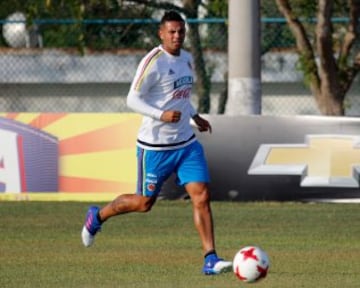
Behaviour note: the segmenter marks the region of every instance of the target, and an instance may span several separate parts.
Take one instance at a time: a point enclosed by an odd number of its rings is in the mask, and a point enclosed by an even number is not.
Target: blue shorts
[[[137,184],[137,194],[149,197],[157,196],[159,193],[164,182],[174,173],[177,175],[177,184],[182,185],[192,182],[199,182],[208,183],[210,179],[209,172],[202,145],[197,141],[196,141],[185,147],[172,150],[162,150],[160,151],[148,150],[137,147],[137,159],[138,163]]]

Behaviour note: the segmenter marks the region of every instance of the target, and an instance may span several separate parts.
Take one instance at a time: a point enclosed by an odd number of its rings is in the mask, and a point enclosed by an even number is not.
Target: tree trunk
[[[225,81],[225,86],[224,88],[219,95],[219,100],[218,105],[217,114],[224,114],[226,109],[226,105],[228,97],[228,81]]]
[[[198,99],[198,113],[209,113],[210,109],[210,93],[211,85],[209,77],[206,70],[206,66],[202,50],[199,32],[197,24],[191,24],[189,31],[189,37],[191,45],[190,50],[194,58],[195,69],[196,77],[197,77],[196,82],[196,92]]]
[[[335,115],[340,116],[344,115],[343,103],[344,97],[340,88],[340,80],[338,76],[338,71],[333,49],[333,41],[332,36],[333,32],[331,20],[333,5],[333,1],[319,0],[317,20],[316,31],[316,48],[320,60],[318,71],[321,81],[320,87],[321,95],[316,95],[317,100],[320,111],[323,115]]]
[[[207,71],[202,48],[201,45],[201,39],[199,31],[198,23],[189,23],[189,40],[191,44],[190,51],[194,58],[195,63],[196,83],[196,92],[198,99],[198,105],[197,109],[199,113],[209,113],[210,109],[210,98],[211,82]],[[183,0],[183,5],[186,12],[186,17],[194,19],[198,18],[198,7],[200,1],[194,0]]]
[[[337,95],[333,94],[331,90],[328,88],[324,90],[322,90],[320,94],[315,94],[315,99],[319,110],[322,115],[329,116],[343,116],[345,113],[345,111],[343,103],[343,97],[339,97],[339,95]]]
[[[304,73],[304,78],[311,90],[314,96],[320,112],[324,115],[330,115],[341,116],[345,114],[344,101],[346,95],[360,69],[360,53],[352,50],[354,42],[360,34],[358,27],[360,12],[360,0],[349,0],[350,9],[349,14],[349,22],[344,39],[340,43],[340,49],[334,50],[335,46],[333,42],[333,28],[331,19],[333,10],[334,1],[324,0],[318,0],[318,8],[316,30],[315,45],[311,47],[310,39],[306,32],[301,22],[295,15],[290,4],[290,0],[276,0],[277,5],[281,13],[284,15],[293,34],[296,39],[298,52],[300,59],[301,67]],[[319,64],[315,62],[315,54],[318,56]]]

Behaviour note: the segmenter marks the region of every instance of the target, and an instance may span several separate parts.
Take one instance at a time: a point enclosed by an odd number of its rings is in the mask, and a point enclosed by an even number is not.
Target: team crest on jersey
[[[151,183],[147,185],[147,189],[152,192],[155,191],[156,187],[157,186],[153,183]]]
[[[190,84],[193,84],[193,77],[191,76],[185,76],[183,77],[182,77],[178,79],[174,82],[174,89],[176,89],[182,86]]]

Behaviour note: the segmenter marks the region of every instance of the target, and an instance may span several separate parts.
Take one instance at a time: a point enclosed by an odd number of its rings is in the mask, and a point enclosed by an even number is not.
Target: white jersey
[[[193,81],[193,63],[191,54],[182,49],[179,56],[175,56],[165,51],[160,45],[148,53],[141,61],[138,67],[127,98],[127,105],[135,111],[143,115],[143,120],[139,130],[137,143],[141,148],[155,150],[165,150],[183,147],[195,141],[195,136],[192,128],[190,124],[190,119],[197,113],[191,104],[190,99]],[[160,120],[161,114],[167,110],[174,110],[181,111],[181,118],[179,122],[175,123],[168,123]]]

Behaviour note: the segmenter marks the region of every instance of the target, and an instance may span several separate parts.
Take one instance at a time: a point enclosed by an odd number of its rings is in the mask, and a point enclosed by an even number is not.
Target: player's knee
[[[200,206],[208,205],[208,204],[210,201],[210,194],[207,188],[205,187],[200,190],[199,191],[199,192],[194,195],[193,199],[192,199],[195,205]]]
[[[138,212],[142,212],[145,213],[150,211],[155,201],[155,199],[146,197],[143,197],[139,204]]]
[[[145,213],[150,211],[152,207],[152,206],[147,204],[143,204],[139,207],[138,212],[140,212]]]

